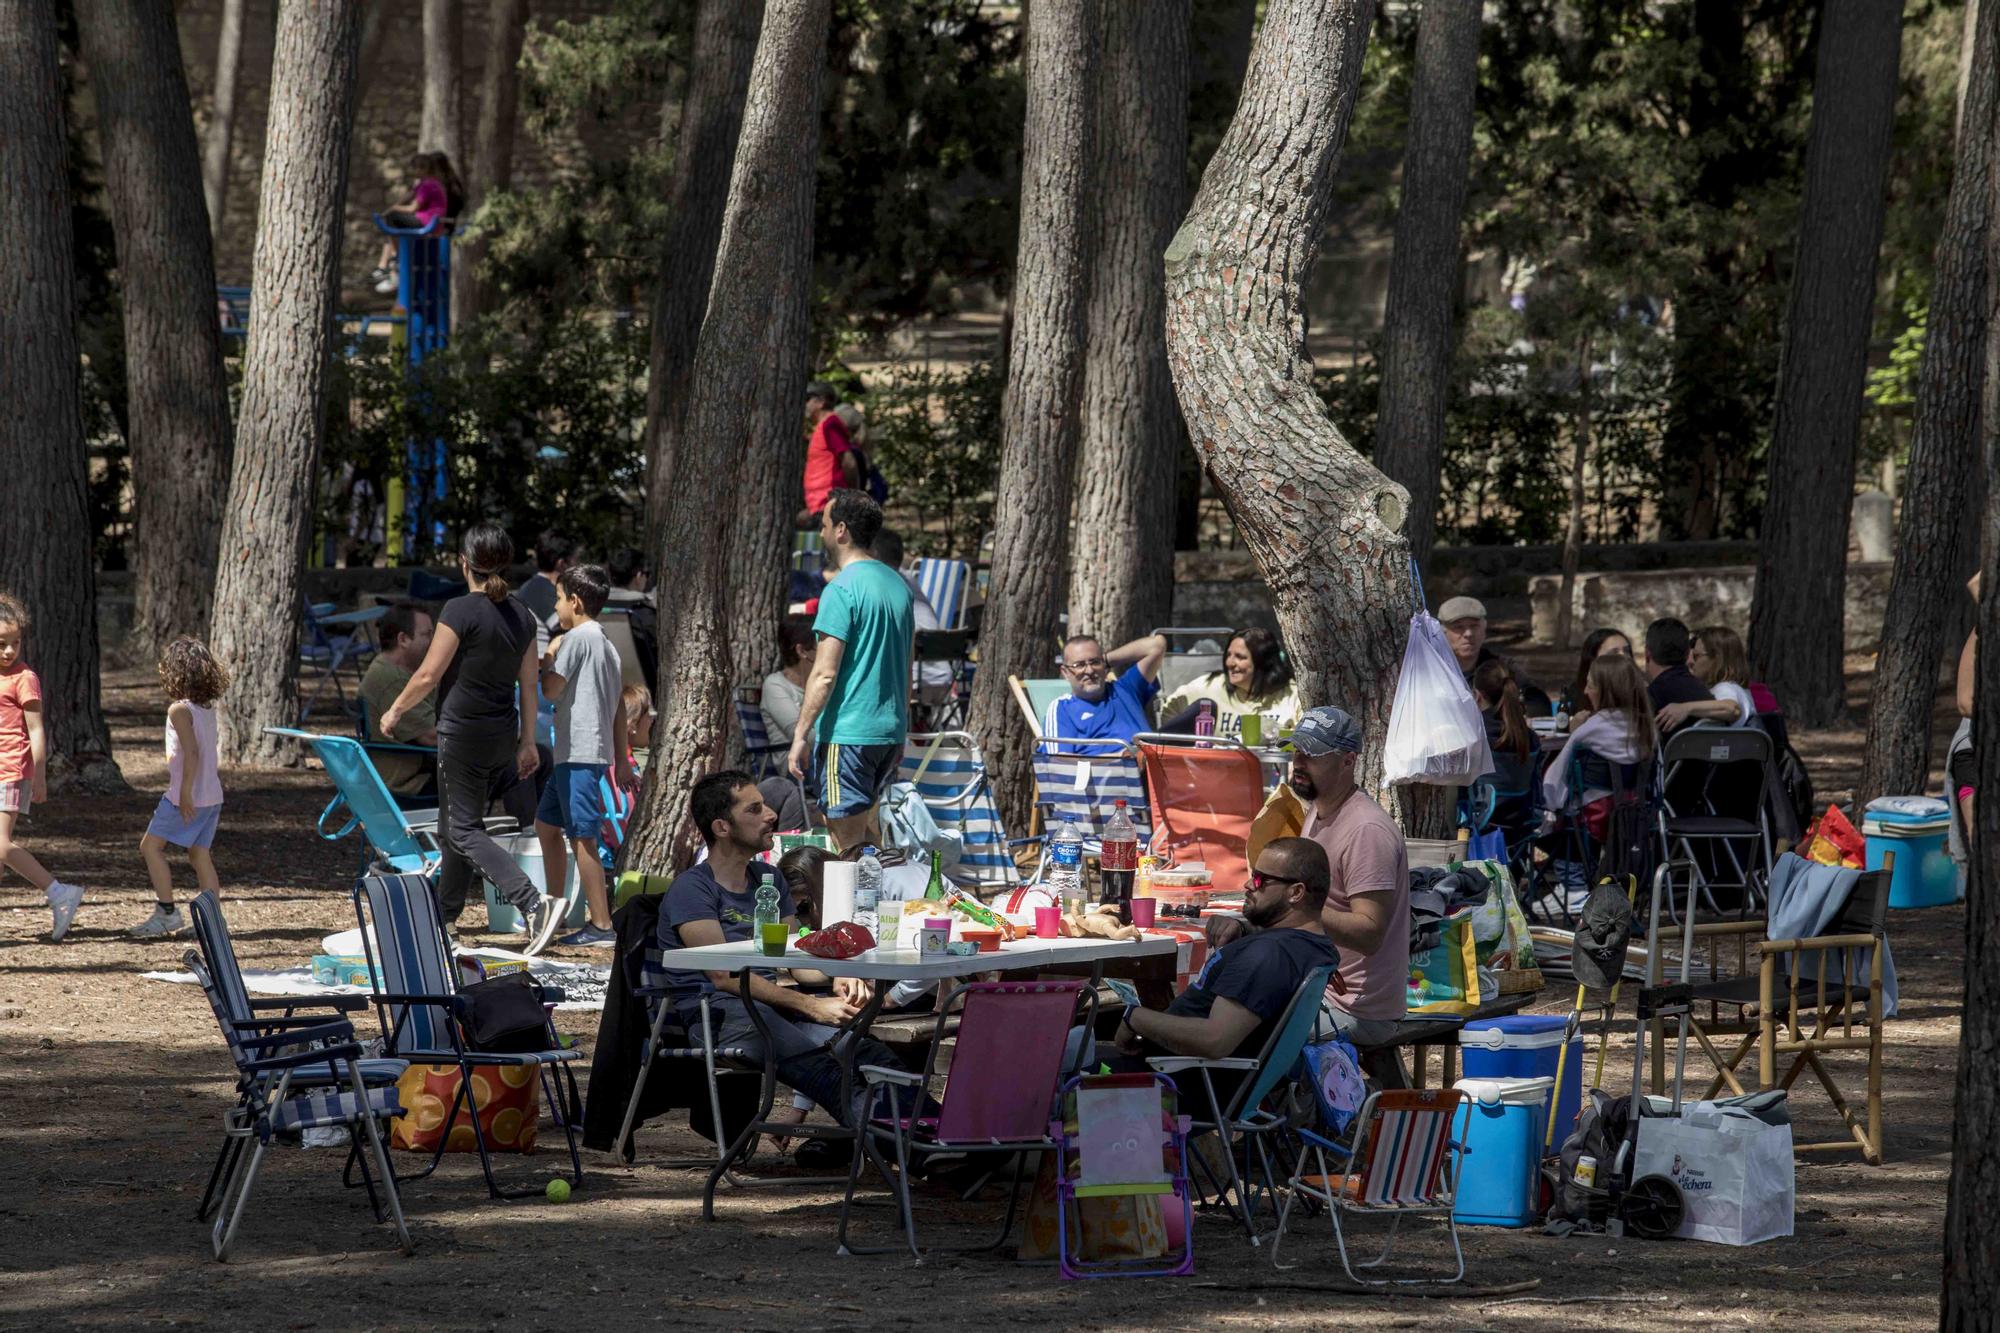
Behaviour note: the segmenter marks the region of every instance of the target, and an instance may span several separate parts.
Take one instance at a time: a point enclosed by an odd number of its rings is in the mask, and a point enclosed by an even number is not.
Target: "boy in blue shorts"
[[[609,577],[599,565],[570,566],[557,575],[556,618],[560,631],[540,661],[540,688],[555,705],[554,768],[541,796],[535,827],[543,852],[546,893],[559,896],[567,878],[567,852],[573,847],[588,913],[587,925],[558,941],[567,947],[615,947],[605,875],[597,850],[604,813],[599,782],[615,764],[621,788],[629,789],[626,726],[621,704],[622,673],[619,655],[595,620],[609,596]]]

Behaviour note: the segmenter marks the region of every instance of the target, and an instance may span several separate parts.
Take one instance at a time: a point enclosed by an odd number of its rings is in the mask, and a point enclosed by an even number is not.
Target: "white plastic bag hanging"
[[[1494,769],[1483,716],[1445,639],[1441,624],[1423,608],[1420,597],[1411,628],[1388,726],[1384,754],[1385,779],[1391,784],[1420,783],[1454,786],[1468,785]]]

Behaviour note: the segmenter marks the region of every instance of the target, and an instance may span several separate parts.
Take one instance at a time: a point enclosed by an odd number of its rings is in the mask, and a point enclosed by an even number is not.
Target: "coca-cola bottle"
[[[1122,920],[1129,923],[1134,877],[1138,862],[1138,832],[1129,815],[1126,801],[1115,800],[1113,811],[1102,832],[1100,862],[1100,902],[1118,906]]]

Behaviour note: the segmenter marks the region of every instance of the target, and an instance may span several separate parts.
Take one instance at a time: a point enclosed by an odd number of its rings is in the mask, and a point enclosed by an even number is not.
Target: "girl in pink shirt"
[[[53,911],[52,940],[63,940],[83,898],[83,888],[56,880],[31,853],[15,841],[16,825],[34,805],[45,802],[47,745],[39,677],[23,660],[24,638],[30,622],[25,606],[12,595],[0,593],[0,861],[44,893]]]
[[[187,921],[174,902],[172,875],[165,851],[169,844],[185,848],[200,890],[219,893],[219,882],[210,852],[224,799],[219,777],[214,704],[228,684],[228,675],[200,640],[182,635],[164,649],[158,667],[161,684],[170,701],[164,735],[169,774],[167,786],[139,846],[157,901],[152,913],[129,932],[139,938],[161,937],[186,929]]]
[[[411,167],[416,177],[409,197],[393,206],[381,217],[384,224],[398,229],[419,230],[440,219],[455,219],[460,215],[464,196],[463,188],[447,154],[440,152],[421,152],[412,159]],[[376,291],[383,294],[395,293],[398,284],[396,239],[392,236],[384,240],[377,265],[369,277]]]

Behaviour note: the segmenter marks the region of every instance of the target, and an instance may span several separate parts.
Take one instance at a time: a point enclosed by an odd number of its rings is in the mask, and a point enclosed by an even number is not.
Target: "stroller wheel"
[[[1684,1203],[1680,1189],[1669,1177],[1655,1174],[1635,1180],[1619,1202],[1619,1213],[1629,1233],[1647,1239],[1666,1239],[1675,1235],[1683,1219]]]

